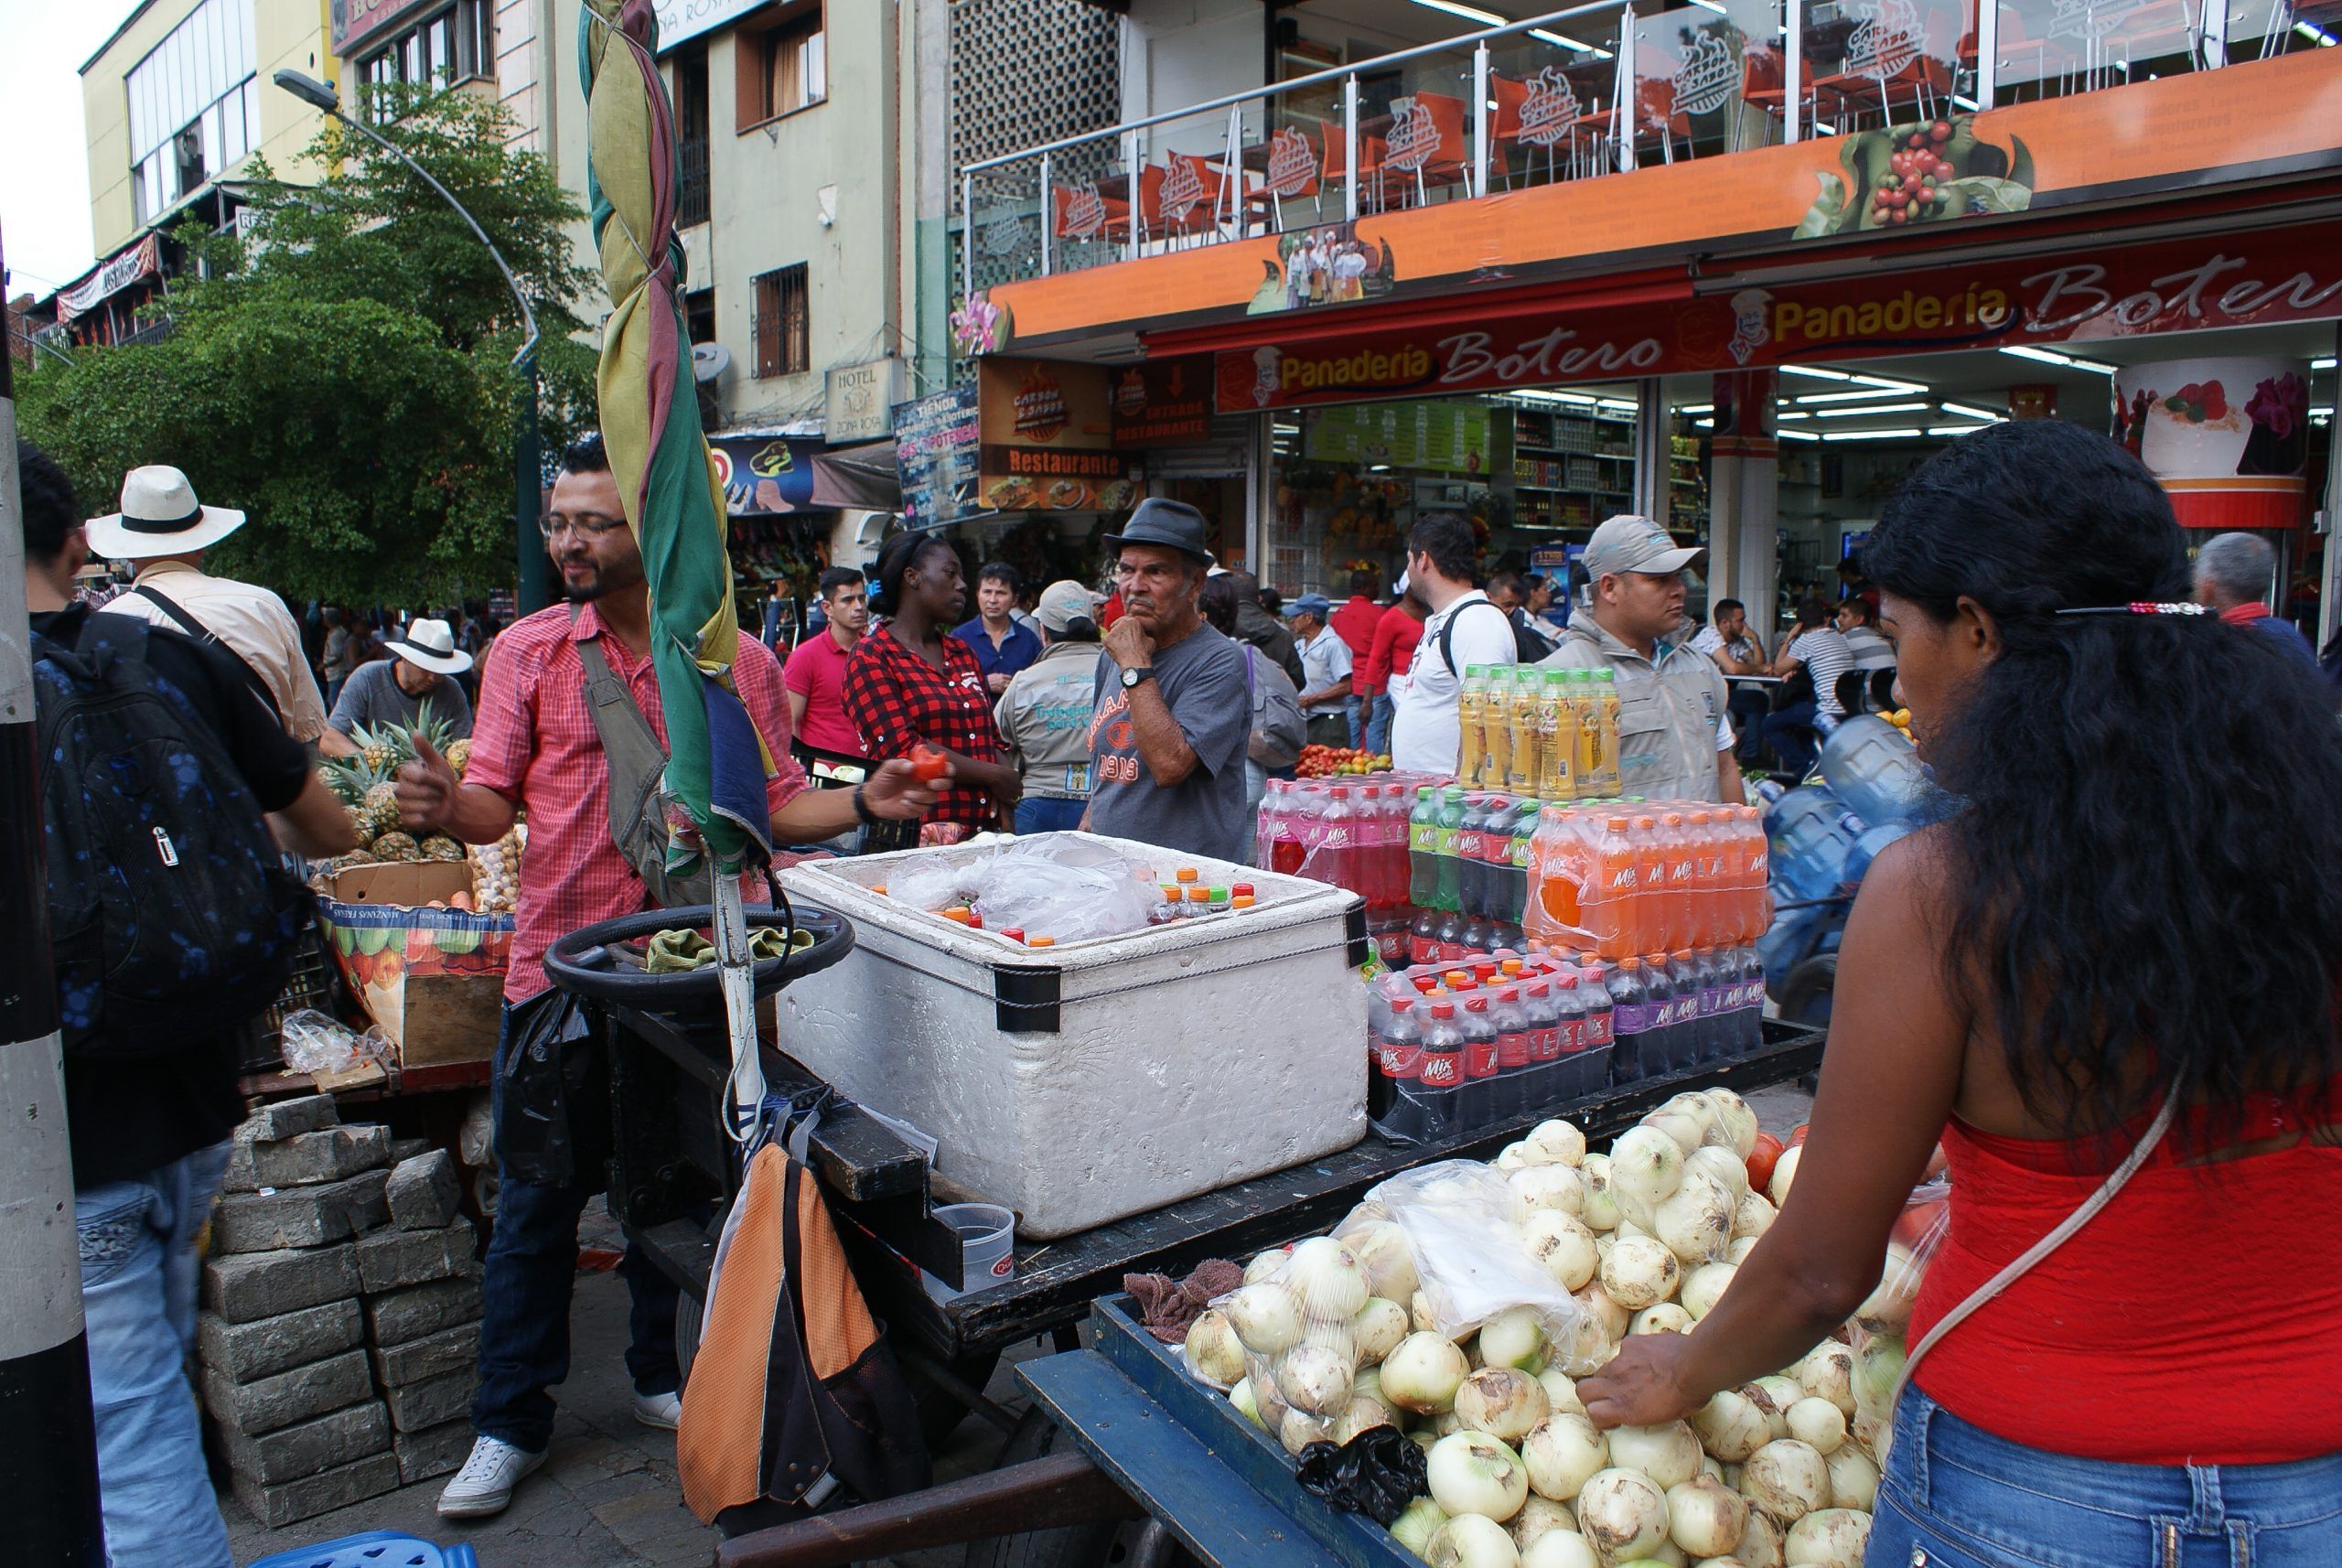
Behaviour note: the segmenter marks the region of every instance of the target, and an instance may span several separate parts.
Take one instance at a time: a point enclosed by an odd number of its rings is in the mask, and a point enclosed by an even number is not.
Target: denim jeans
[[[138,1179],[109,1183],[75,1192],[75,1210],[107,1552],[112,1568],[230,1568],[232,1559],[202,1452],[197,1405],[184,1366],[194,1338],[199,1266],[195,1245],[220,1187],[229,1152],[225,1144],[188,1155]]]
[[[1391,725],[1395,714],[1393,699],[1386,693],[1378,693],[1372,696],[1364,731],[1362,748],[1378,756],[1388,751]]]
[[[1352,748],[1363,748],[1364,727],[1361,700],[1355,693],[1344,699],[1344,709],[1349,730],[1349,739],[1348,743]]]
[[[1772,711],[1764,721],[1763,732],[1766,742],[1779,762],[1781,774],[1793,784],[1803,779],[1812,767],[1818,753],[1814,735],[1818,713],[1817,703],[1808,701]]]
[[[1913,1386],[1901,1395],[1866,1556],[1870,1568],[2326,1568],[2342,1562],[2342,1455],[2277,1465],[2218,1466],[2127,1465],[2066,1456],[2005,1441],[1953,1415]]]
[[[1086,800],[1026,796],[1021,798],[1015,809],[1015,831],[1019,835],[1077,830],[1087,805]]]
[[[586,1204],[603,1186],[598,1170],[561,1187],[521,1181],[500,1165],[499,1200],[481,1283],[483,1311],[478,1355],[478,1382],[471,1411],[474,1430],[532,1453],[543,1453],[550,1444],[555,1404],[547,1391],[566,1380],[570,1363],[569,1316],[577,1258],[577,1224]],[[659,1268],[629,1242],[618,1266],[632,1296],[627,1365],[638,1393],[671,1393],[681,1385],[673,1332],[679,1289]],[[494,1114],[500,1123],[505,1058],[514,1010],[506,1004],[495,1058],[491,1090]]]

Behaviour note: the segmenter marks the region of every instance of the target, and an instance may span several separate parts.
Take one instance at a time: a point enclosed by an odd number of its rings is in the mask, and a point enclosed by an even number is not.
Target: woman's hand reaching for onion
[[[1588,1418],[1599,1428],[1660,1424],[1687,1416],[1705,1402],[1704,1397],[1695,1397],[1685,1382],[1691,1369],[1690,1336],[1673,1333],[1649,1333],[1627,1337],[1613,1359],[1590,1377],[1578,1380],[1576,1387]]]

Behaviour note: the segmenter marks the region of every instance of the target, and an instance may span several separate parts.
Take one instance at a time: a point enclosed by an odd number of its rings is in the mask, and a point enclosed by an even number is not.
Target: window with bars
[[[474,78],[492,78],[495,71],[494,0],[457,0],[457,4],[393,36],[357,63],[359,79],[372,87],[412,85],[443,88]]]
[[[709,221],[711,212],[710,165],[709,161],[710,99],[707,51],[703,44],[691,44],[675,52],[673,87],[681,173],[677,222],[682,228]]]
[[[760,124],[825,102],[827,93],[826,48],[822,0],[800,0],[800,4],[781,8],[777,19],[757,30],[739,29],[735,42],[736,127],[742,134]]]
[[[806,264],[800,263],[761,274],[753,279],[754,298],[753,325],[757,377],[761,378],[801,373],[810,370],[809,291]]]

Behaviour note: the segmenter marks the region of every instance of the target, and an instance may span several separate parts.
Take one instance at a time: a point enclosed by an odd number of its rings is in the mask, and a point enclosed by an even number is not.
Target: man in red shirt
[[[1369,650],[1359,661],[1353,685],[1368,706],[1363,748],[1379,756],[1389,751],[1394,705],[1387,687],[1391,677],[1407,673],[1429,608],[1402,576],[1399,600],[1379,613]]]
[[[522,618],[495,641],[484,671],[470,759],[463,780],[424,742],[396,785],[403,823],[481,844],[500,840],[525,808],[530,831],[520,881],[494,1081],[502,1082],[507,1045],[550,989],[542,961],[552,940],[582,926],[652,908],[642,881],[611,841],[608,765],[586,703],[579,646],[591,639],[664,744],[643,564],[598,435],[586,436],[564,454],[544,530],[570,602]],[[556,1187],[501,1172],[497,1219],[484,1269],[473,1452],[438,1501],[443,1517],[478,1518],[502,1510],[519,1481],[544,1461],[555,1410],[547,1390],[568,1375],[568,1318],[579,1213],[600,1184],[586,1176]],[[854,789],[812,791],[792,760],[780,669],[768,648],[743,637],[732,675],[742,703],[779,764],[767,789],[775,842],[805,843],[837,836],[862,821],[918,818],[933,800],[906,762],[885,763]],[[633,1297],[634,1341],[628,1353],[639,1421],[672,1429],[681,1414],[672,1328],[678,1292],[660,1270],[630,1247],[620,1266]]]
[[[862,572],[834,566],[823,572],[819,583],[826,620],[824,631],[801,642],[791,653],[783,671],[793,738],[791,752],[817,788],[849,787],[866,779],[871,762],[859,731],[846,714],[842,699],[848,659],[868,628],[868,589]]]
[[[1371,650],[1374,631],[1384,611],[1372,598],[1379,574],[1362,568],[1352,573],[1349,579],[1350,597],[1328,616],[1327,624],[1349,650],[1353,666],[1362,665]],[[1350,745],[1362,746],[1370,714],[1369,697],[1355,688],[1347,703],[1351,725]]]

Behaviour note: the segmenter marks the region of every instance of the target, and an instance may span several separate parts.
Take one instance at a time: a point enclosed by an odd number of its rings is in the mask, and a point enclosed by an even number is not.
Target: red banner
[[[2066,344],[2086,358],[2089,342],[2156,334],[2342,317],[2342,223],[2326,222],[2257,232],[2175,240],[2074,255],[2014,260],[1647,304],[1506,314],[1497,299],[1477,297],[1452,320],[1294,345],[1221,349],[1216,356],[1216,405],[1222,413],[1391,397],[1434,395],[1948,349]]]

